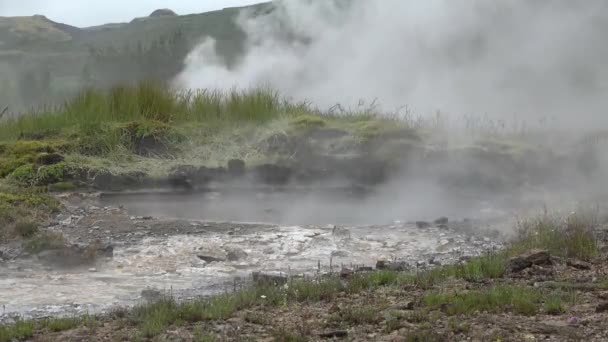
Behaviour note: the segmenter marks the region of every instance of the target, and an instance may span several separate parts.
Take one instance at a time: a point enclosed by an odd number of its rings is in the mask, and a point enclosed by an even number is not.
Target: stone
[[[549,252],[545,250],[533,249],[522,254],[509,260],[509,269],[513,272],[519,272],[534,265],[541,266],[552,265],[552,261]]]
[[[601,313],[608,312],[608,301],[600,304],[596,307],[596,313]]]
[[[410,268],[409,264],[403,261],[395,261],[395,262],[383,260],[378,260],[376,264],[376,269],[379,270],[401,271],[406,271],[410,269]]]
[[[441,217],[437,219],[433,222],[437,225],[447,225],[449,220],[447,217]]]
[[[283,185],[288,183],[292,175],[293,171],[291,168],[277,165],[275,164],[265,164],[257,166],[252,170],[256,180],[265,184],[272,185]]]
[[[592,264],[591,264],[587,262],[576,259],[570,259],[566,261],[566,264],[571,267],[581,270],[588,270],[592,268]]]
[[[281,286],[287,283],[287,277],[282,275],[264,274],[266,273],[257,272],[253,272],[252,275],[253,280],[256,284],[261,285],[270,285]]]
[[[425,221],[417,221],[415,224],[418,229],[423,229],[431,227],[431,224]]]
[[[89,268],[88,271],[92,273],[98,272],[97,271],[97,269],[95,268]]]
[[[228,247],[230,248],[226,248],[226,257],[228,261],[237,261],[246,258],[248,255],[245,251],[239,248],[233,247]]]
[[[345,279],[347,279],[351,277],[354,273],[354,271],[350,269],[344,268],[340,270],[340,278]]]
[[[245,174],[245,163],[243,160],[237,159],[232,159],[227,163],[228,173],[233,177],[239,177]]]
[[[203,255],[197,255],[198,258],[208,263],[218,262],[222,262],[226,261],[226,259],[218,257]]]

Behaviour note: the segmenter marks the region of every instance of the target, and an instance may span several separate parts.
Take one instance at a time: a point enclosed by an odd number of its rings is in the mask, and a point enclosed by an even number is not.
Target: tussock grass
[[[137,121],[153,121],[165,123],[193,122],[212,123],[223,122],[264,122],[284,116],[292,116],[315,112],[305,103],[292,103],[284,99],[276,92],[267,88],[254,88],[245,90],[217,91],[206,90],[190,91],[176,91],[163,84],[151,82],[142,82],[134,85],[118,86],[106,91],[90,89],[84,90],[74,98],[59,107],[38,112],[32,112],[4,121],[0,126],[0,140],[8,140],[35,135],[53,134],[71,127],[77,127],[84,132],[97,132],[104,124]]]
[[[573,214],[565,218],[557,218],[546,215],[534,220],[525,221],[520,224],[519,236],[509,249],[510,254],[515,254],[527,250],[536,248],[548,250],[553,255],[564,257],[575,258],[587,261],[598,255],[599,251],[597,239],[594,234],[593,229],[597,221],[594,214]]]

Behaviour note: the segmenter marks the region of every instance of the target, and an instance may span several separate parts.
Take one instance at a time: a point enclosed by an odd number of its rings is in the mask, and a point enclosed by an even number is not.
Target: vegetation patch
[[[46,250],[61,249],[66,246],[66,242],[65,238],[61,233],[51,232],[45,232],[36,235],[31,238],[24,243],[24,247],[29,253],[36,254]]]

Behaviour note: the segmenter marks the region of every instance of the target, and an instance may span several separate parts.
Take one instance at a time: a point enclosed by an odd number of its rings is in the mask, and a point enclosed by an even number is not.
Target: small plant
[[[515,313],[529,316],[534,315],[537,311],[541,301],[542,295],[539,290],[516,286],[496,286],[488,289],[473,291],[462,293],[444,293],[434,292],[425,296],[424,301],[426,305],[432,308],[440,308],[449,315],[471,314],[476,311],[498,312],[505,311],[511,311]]]
[[[41,252],[45,250],[58,249],[65,247],[66,241],[64,237],[61,233],[53,232],[46,232],[41,234],[36,235],[29,240],[25,244],[25,249],[30,253],[37,253]]]
[[[456,319],[452,318],[450,318],[449,322],[448,322],[450,330],[455,334],[465,334],[469,332],[470,330],[470,326],[468,323],[464,323],[460,322]]]
[[[244,318],[246,322],[258,325],[267,325],[271,324],[271,320],[266,316],[257,312],[252,312],[250,311],[246,313]]]
[[[15,226],[15,230],[18,235],[23,238],[30,238],[34,236],[38,231],[38,226],[36,223],[32,222],[18,222]]]
[[[338,324],[345,323],[355,325],[370,324],[374,324],[379,323],[381,319],[378,308],[370,305],[363,306],[354,306],[348,307],[342,310],[338,313],[332,317],[331,321]]]
[[[564,307],[562,298],[559,296],[549,296],[545,301],[544,305],[544,309],[548,315],[559,315],[565,313],[565,309]]]
[[[304,336],[298,332],[290,330],[284,327],[280,327],[282,328],[277,328],[272,331],[272,335],[277,342],[305,342],[309,340],[306,336]]]
[[[23,340],[28,339],[34,336],[34,326],[33,322],[29,321],[18,320],[14,324],[6,325],[0,325],[0,342],[11,342],[15,340]]]
[[[81,323],[81,319],[75,318],[55,318],[47,320],[44,324],[50,331],[55,332],[59,332],[63,331],[70,330],[76,327]]]

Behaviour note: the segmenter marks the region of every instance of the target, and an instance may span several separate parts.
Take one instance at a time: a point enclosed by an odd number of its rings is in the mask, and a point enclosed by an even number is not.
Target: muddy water
[[[180,297],[207,295],[232,289],[235,283],[241,284],[255,271],[290,274],[315,274],[320,263],[324,272],[329,270],[330,265],[336,270],[343,266],[360,265],[373,266],[378,259],[400,259],[415,265],[452,262],[463,256],[477,255],[484,250],[500,247],[487,237],[466,235],[455,230],[432,227],[421,229],[414,224],[396,221],[374,225],[344,224],[337,226],[318,223],[330,221],[350,222],[349,218],[358,217],[357,207],[342,203],[343,207],[330,206],[328,202],[310,202],[309,209],[298,211],[309,215],[276,216],[290,200],[285,197],[265,197],[261,195],[247,201],[225,200],[208,201],[205,205],[175,196],[154,199],[155,207],[141,198],[131,197],[120,200],[113,198],[112,203],[119,204],[126,200],[132,213],[189,217],[192,232],[178,235],[152,234],[134,243],[114,242],[110,230],[108,238],[115,246],[113,258],[100,260],[96,264],[78,268],[66,268],[41,263],[36,257],[0,262],[0,321],[15,315],[30,317],[103,312],[117,306],[132,305],[146,299],[148,294],[169,292]],[[225,231],[202,231],[198,228],[207,226],[209,220],[236,221],[296,221],[308,216],[309,220],[302,224],[272,224],[252,226],[237,224]],[[85,230],[90,227],[73,226],[65,229],[69,237],[70,230]],[[246,207],[246,202],[258,204]]]

